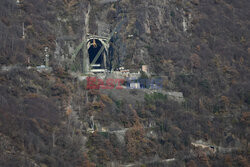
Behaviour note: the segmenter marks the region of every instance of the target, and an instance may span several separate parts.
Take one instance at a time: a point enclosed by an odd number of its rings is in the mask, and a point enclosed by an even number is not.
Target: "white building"
[[[136,82],[132,82],[131,84],[130,82],[130,88],[133,89],[140,89],[140,83]]]

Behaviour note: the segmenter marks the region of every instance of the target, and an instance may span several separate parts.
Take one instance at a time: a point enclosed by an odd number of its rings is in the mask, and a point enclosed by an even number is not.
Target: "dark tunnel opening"
[[[90,40],[90,47],[88,49],[89,58],[89,62],[92,63],[94,59],[103,45],[99,40],[95,40],[95,44],[97,45],[94,45],[94,40]],[[102,69],[104,66],[103,53],[104,55],[105,50],[104,50],[100,57],[99,57],[95,63],[96,64],[100,64]]]

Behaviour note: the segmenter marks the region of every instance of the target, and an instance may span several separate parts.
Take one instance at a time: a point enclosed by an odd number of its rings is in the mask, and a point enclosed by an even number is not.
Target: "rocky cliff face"
[[[105,0],[99,1],[61,0],[24,0],[19,2],[3,0],[0,3],[0,28],[1,32],[0,59],[1,68],[0,75],[0,166],[81,166],[202,166],[249,166],[249,106],[250,102],[249,71],[249,56],[250,52],[249,33],[250,3],[246,0],[193,0],[189,1],[181,0],[127,0],[113,1]],[[119,64],[131,70],[139,70],[143,64],[149,65],[151,73],[162,79],[163,90],[155,92],[148,90],[86,90],[86,83],[74,76],[70,70],[71,56],[75,49],[85,38],[87,34],[108,36],[117,24],[127,18],[115,35],[110,44],[114,50],[114,66]],[[26,68],[27,65],[33,67],[44,63],[44,46],[49,46],[50,62],[53,71],[38,71],[34,68]],[[181,95],[181,100],[177,100],[169,95]],[[76,61],[81,61],[79,56]]]

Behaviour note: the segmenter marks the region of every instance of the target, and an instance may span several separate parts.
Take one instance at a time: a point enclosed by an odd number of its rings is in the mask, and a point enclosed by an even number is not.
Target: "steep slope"
[[[0,62],[1,66],[0,77],[0,166],[104,166],[249,166],[249,115],[250,95],[249,56],[250,52],[249,33],[250,3],[246,0],[193,0],[189,1],[181,0],[129,0],[113,1],[61,0],[24,0],[19,4],[13,0],[1,0],[0,5],[0,28],[1,32],[0,41]],[[116,24],[125,18],[129,19],[122,26],[110,43],[114,50],[114,66],[122,65],[131,70],[139,70],[143,64],[147,64],[154,75],[163,79],[163,88],[160,93],[152,93],[148,90],[87,90],[85,82],[72,75],[69,67],[71,56],[74,50],[82,41],[87,33],[106,36],[112,31]],[[44,63],[44,49],[47,45],[49,48],[51,71],[39,71],[35,68],[26,68],[27,65],[36,66]],[[174,91],[183,92],[185,101],[178,102],[165,95],[164,91]]]

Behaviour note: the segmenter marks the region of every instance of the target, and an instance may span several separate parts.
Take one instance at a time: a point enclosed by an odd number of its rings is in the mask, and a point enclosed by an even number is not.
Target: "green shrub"
[[[165,101],[167,99],[167,95],[163,95],[162,93],[156,93],[156,92],[152,94],[145,94],[144,98],[147,104],[148,102],[150,104],[151,103],[155,103],[157,101]]]
[[[205,80],[201,81],[198,83],[203,92],[208,93],[209,93],[210,89],[210,87],[211,87],[209,82],[207,81],[209,80]]]

